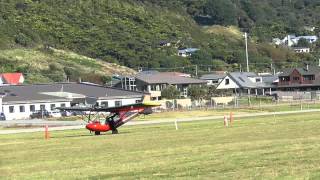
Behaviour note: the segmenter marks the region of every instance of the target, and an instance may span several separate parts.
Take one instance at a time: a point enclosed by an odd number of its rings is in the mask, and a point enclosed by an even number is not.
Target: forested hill
[[[44,51],[49,47],[71,51],[93,58],[108,62],[113,62],[133,68],[143,67],[156,68],[162,68],[186,66],[197,64],[205,70],[206,66],[212,69],[239,69],[241,64],[244,64],[244,43],[242,35],[243,30],[249,32],[250,37],[249,46],[250,62],[255,69],[266,70],[270,63],[275,63],[278,67],[299,63],[305,61],[316,61],[318,45],[313,46],[314,53],[309,55],[297,55],[285,48],[276,48],[270,44],[271,38],[276,37],[282,38],[287,34],[315,34],[319,33],[320,1],[315,0],[196,0],[69,0],[12,0],[8,1],[0,1],[0,50],[21,49],[34,49],[50,55],[50,52]],[[1,65],[6,64],[9,68],[0,68],[1,71],[8,70],[32,73],[36,71],[29,66],[17,69],[15,65],[8,66],[7,58],[0,58]],[[187,58],[177,56],[177,49],[191,47],[201,49],[192,56]],[[305,26],[317,27],[314,32],[305,31]],[[171,42],[169,47],[160,47],[161,42]],[[68,74],[61,68],[61,76]]]

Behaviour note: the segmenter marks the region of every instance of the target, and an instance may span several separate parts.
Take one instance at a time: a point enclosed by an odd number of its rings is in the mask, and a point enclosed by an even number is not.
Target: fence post
[[[228,127],[228,120],[226,115],[224,115],[224,126],[227,127]]]
[[[175,121],[175,126],[176,130],[178,130],[178,126],[177,119]]]

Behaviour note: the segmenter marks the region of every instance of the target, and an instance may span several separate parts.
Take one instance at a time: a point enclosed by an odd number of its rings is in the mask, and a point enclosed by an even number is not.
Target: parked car
[[[40,118],[38,119],[42,118],[46,118],[50,117],[49,112],[46,110],[40,110],[33,112],[30,116],[31,119],[36,118]]]
[[[65,117],[72,116],[74,114],[72,112],[68,111],[61,111],[61,115]]]
[[[5,113],[0,113],[0,120],[6,120],[6,118],[4,114]]]
[[[60,111],[50,111],[49,113],[48,111],[49,117],[53,117],[58,118],[56,117],[61,117],[62,115]]]

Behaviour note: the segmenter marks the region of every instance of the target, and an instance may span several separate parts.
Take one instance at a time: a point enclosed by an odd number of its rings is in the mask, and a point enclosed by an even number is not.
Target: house
[[[171,43],[167,41],[160,41],[159,44],[161,47],[170,47],[171,45]]]
[[[76,105],[88,105],[96,104],[102,106],[111,107],[135,103],[141,101],[145,94],[140,92],[128,91],[120,89],[109,88],[98,85],[85,83],[56,83],[52,84],[44,84],[22,85],[18,85],[0,86],[0,108],[5,115],[7,120],[20,119],[28,119],[32,113],[38,110],[42,110],[53,111],[57,107],[68,107]]]
[[[221,72],[219,73],[215,73],[202,75],[200,78],[200,79],[205,80],[207,81],[207,85],[210,86],[216,86],[223,80],[226,75],[225,72]]]
[[[24,81],[24,77],[22,73],[3,73],[1,74],[0,75],[0,85],[5,84],[13,85],[22,84]]]
[[[189,77],[182,73],[170,72],[144,71],[139,73],[134,77],[124,77],[122,83],[117,84],[116,86],[127,90],[134,90],[146,92],[150,93],[151,100],[161,100],[161,91],[170,85],[175,86],[180,92],[180,97],[187,97],[188,88],[191,86],[201,86],[206,84],[206,81]]]
[[[233,90],[235,94],[240,94],[238,95],[247,94],[264,95],[268,94],[272,94],[272,91],[275,90],[276,86],[273,82],[273,80],[272,80],[271,84],[269,79],[268,83],[263,81],[267,79],[268,78],[260,76],[255,73],[251,72],[232,72],[227,74],[219,84],[218,83],[217,89],[221,90],[225,90],[229,89]]]
[[[183,77],[187,77],[191,78],[191,74],[189,74],[178,72],[162,72],[161,71],[162,75],[177,76]]]
[[[185,57],[191,56],[191,55],[197,51],[201,50],[200,49],[194,48],[188,48],[184,49],[178,50],[178,56]]]
[[[291,47],[298,44],[299,40],[302,39],[306,39],[310,44],[315,43],[318,39],[318,37],[316,36],[298,36],[298,37],[294,35],[287,35],[284,39],[280,40],[279,38],[275,38],[273,39],[273,43],[277,45],[285,45]]]
[[[292,68],[284,69],[282,73],[280,74],[279,75],[279,80],[278,89],[284,91],[303,91],[316,90],[320,90],[320,67],[316,66],[311,66],[307,65],[306,67],[302,68]]]
[[[310,53],[310,48],[304,47],[293,47],[294,52],[299,53]]]

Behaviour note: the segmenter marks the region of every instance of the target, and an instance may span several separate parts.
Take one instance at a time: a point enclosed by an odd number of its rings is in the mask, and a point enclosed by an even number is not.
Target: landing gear
[[[118,115],[117,113],[109,117],[107,117],[105,123],[109,125],[110,129],[112,130],[112,134],[118,134],[118,129],[117,131],[116,125],[114,119],[114,117]]]
[[[115,130],[112,130],[112,134],[118,134],[118,130],[117,129],[113,129]]]
[[[95,131],[95,135],[100,135],[100,131]]]

